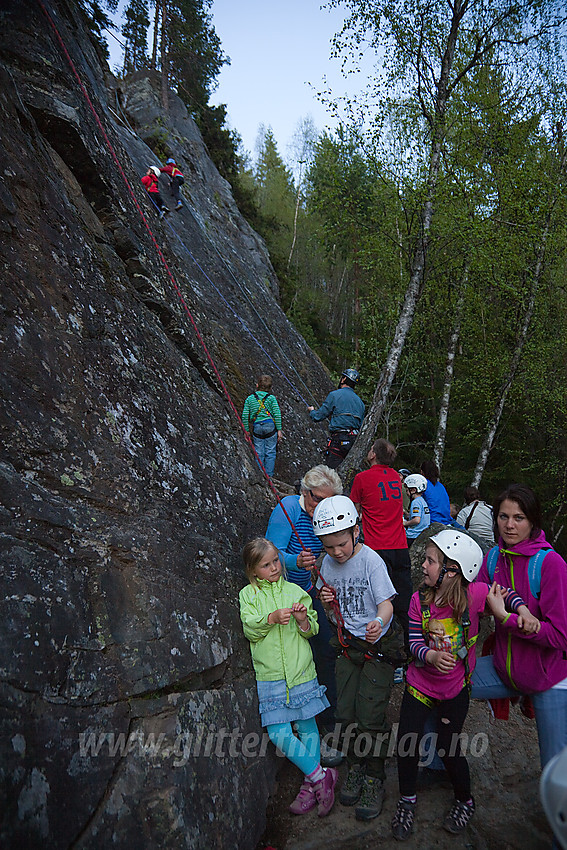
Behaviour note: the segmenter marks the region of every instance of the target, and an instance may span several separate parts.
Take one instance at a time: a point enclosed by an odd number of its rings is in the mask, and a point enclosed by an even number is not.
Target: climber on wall
[[[180,169],[178,168],[174,159],[168,158],[164,166],[159,169],[161,173],[164,173],[168,175],[170,179],[170,192],[176,203],[175,209],[180,209],[183,205],[180,194],[180,188],[184,181],[183,175]]]
[[[159,189],[159,183],[160,169],[155,166],[150,166],[147,171],[145,176],[140,179],[153,204],[159,211],[159,218],[162,219],[169,210],[166,206],[161,196]]]
[[[315,421],[320,421],[328,417],[330,434],[325,453],[325,463],[333,469],[338,467],[351,449],[363,421],[365,412],[365,405],[353,389],[360,379],[357,371],[349,368],[342,372],[338,389],[329,393],[322,406],[316,411],[312,405],[308,407],[311,419]]]

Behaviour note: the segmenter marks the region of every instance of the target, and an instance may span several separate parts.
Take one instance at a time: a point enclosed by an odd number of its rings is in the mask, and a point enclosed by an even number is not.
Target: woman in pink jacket
[[[502,586],[512,588],[522,597],[531,612],[540,622],[540,627],[533,634],[507,628],[506,620],[495,623],[494,655],[480,658],[472,680],[472,698],[497,698],[529,693],[535,710],[542,767],[567,744],[567,564],[549,545],[542,530],[541,507],[536,495],[528,486],[513,484],[497,497],[493,505],[495,536],[498,541],[498,551],[485,556],[478,578],[482,583],[495,581]]]

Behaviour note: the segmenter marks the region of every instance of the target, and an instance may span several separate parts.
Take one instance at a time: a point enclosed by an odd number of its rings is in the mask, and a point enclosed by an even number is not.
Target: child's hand
[[[289,623],[292,613],[292,608],[283,608],[282,609],[278,609],[268,615],[268,623],[271,624],[287,625]]]
[[[487,606],[496,619],[502,621],[507,615],[505,607],[505,598],[507,594],[507,590],[494,582],[491,587],[487,596],[486,603]]]
[[[443,673],[449,673],[454,667],[456,663],[456,660],[452,654],[446,651],[430,650],[426,657],[427,662]]]
[[[382,633],[382,627],[377,620],[372,620],[367,624],[366,629],[365,639],[371,643],[375,643],[380,637]]]
[[[303,631],[307,631],[306,624],[309,628],[309,624],[307,614],[307,607],[302,603],[297,602],[293,603],[291,611],[293,616],[300,627]]]
[[[303,569],[310,571],[315,565],[316,559],[310,550],[306,550],[304,549],[299,552],[297,556],[296,564],[298,568]]]
[[[527,634],[538,633],[541,628],[541,622],[531,613],[526,605],[523,605],[518,608],[518,628]]]
[[[320,591],[320,597],[323,602],[330,604],[336,599],[336,593],[335,589],[329,586],[323,586]]]

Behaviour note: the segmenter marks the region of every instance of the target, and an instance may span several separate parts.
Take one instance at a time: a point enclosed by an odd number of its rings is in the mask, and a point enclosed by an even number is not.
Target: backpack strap
[[[499,553],[499,549],[498,544],[490,549],[487,555],[487,562],[486,564],[489,575],[491,581],[493,581],[495,572],[496,565]]]
[[[476,500],[468,516],[465,521],[465,529],[469,530],[470,523],[472,519],[474,513],[480,501]]]
[[[530,591],[535,598],[539,599],[541,588],[541,572],[544,559],[548,552],[552,551],[551,547],[546,549],[541,549],[529,558],[528,567],[528,575]]]
[[[253,430],[252,429],[257,418],[262,410],[275,422],[274,418],[270,412],[265,405],[265,401],[272,395],[271,393],[267,394],[264,398],[259,397],[256,392],[252,393],[258,402],[258,408],[255,414],[249,421],[249,430]]]

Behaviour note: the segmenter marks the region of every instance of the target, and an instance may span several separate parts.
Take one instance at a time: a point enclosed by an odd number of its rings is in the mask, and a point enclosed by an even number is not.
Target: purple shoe
[[[308,812],[314,808],[317,803],[317,799],[314,788],[315,788],[314,784],[305,780],[301,786],[299,792],[289,808],[290,813],[301,815]]]
[[[338,777],[338,770],[335,768],[325,768],[325,777],[318,782],[314,783],[314,791],[318,804],[318,816],[323,817],[329,814],[333,806],[335,797],[334,790]]]

